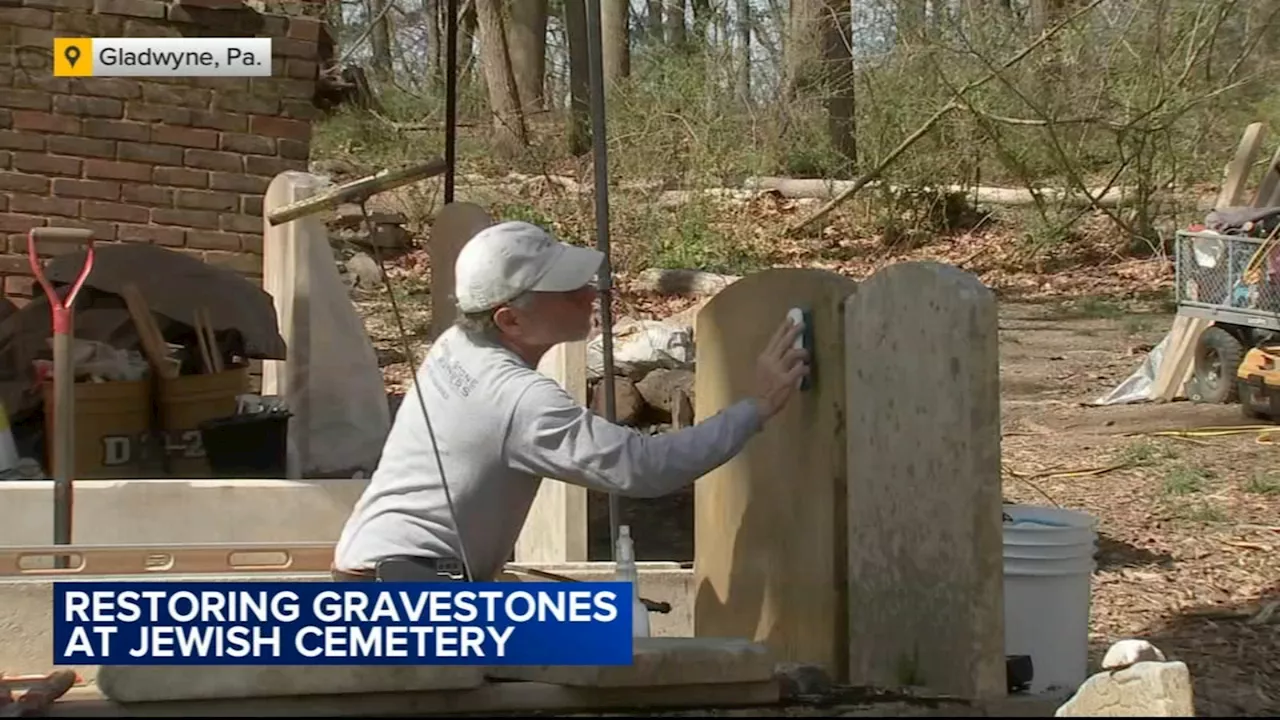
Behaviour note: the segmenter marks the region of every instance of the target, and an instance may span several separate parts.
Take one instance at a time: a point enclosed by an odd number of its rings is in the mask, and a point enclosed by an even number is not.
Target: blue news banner
[[[630,665],[632,661],[632,591],[629,582],[531,583],[129,582],[59,582],[55,583],[54,663],[108,665]]]

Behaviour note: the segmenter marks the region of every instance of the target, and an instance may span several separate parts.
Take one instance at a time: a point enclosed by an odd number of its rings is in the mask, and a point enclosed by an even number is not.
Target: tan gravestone
[[[848,350],[848,558],[850,678],[853,685],[891,686],[914,685],[974,700],[1007,694],[1003,625],[1000,424],[997,309],[994,295],[974,276],[953,267],[927,261],[892,265],[864,280],[845,308]]]
[[[702,637],[742,637],[766,644],[779,661],[822,665],[835,675],[843,674],[845,659],[845,524],[844,352],[841,302],[858,287],[854,281],[826,271],[803,269],[774,269],[747,276],[726,288],[707,303],[697,316],[697,362],[694,395],[696,419],[700,421],[755,392],[755,359],[791,307],[811,309],[815,343],[813,387],[794,399],[737,457],[700,479],[695,487],[695,635]]]
[[[455,316],[454,290],[455,286],[455,262],[462,248],[476,233],[494,222],[484,209],[472,203],[456,202],[447,205],[438,213],[432,226],[428,245],[431,268],[431,290],[432,306],[430,332],[430,339],[434,340],[453,323]]]

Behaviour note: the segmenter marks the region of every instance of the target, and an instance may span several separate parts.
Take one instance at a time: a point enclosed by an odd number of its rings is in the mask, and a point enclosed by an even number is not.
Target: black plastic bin
[[[287,442],[290,413],[285,411],[234,415],[207,421],[199,425],[208,462],[214,478],[252,478],[285,479],[287,474]]]

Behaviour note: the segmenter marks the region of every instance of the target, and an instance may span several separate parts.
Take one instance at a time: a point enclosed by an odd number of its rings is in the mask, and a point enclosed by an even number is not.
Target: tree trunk
[[[666,0],[666,43],[674,50],[680,51],[684,49],[688,42],[686,23],[686,0]]]
[[[896,0],[896,26],[898,42],[902,44],[910,45],[922,43],[927,36],[927,20],[926,0]]]
[[[457,44],[458,56],[457,61],[459,86],[470,77],[469,71],[475,52],[475,41],[478,30],[478,20],[475,2],[466,2],[465,0],[459,3],[459,14],[457,32]]]
[[[712,21],[712,9],[709,0],[691,0],[693,19],[693,46],[705,51],[709,43],[708,31]]]
[[[587,32],[584,0],[563,0],[563,20],[567,42],[569,59],[570,111],[567,131],[569,150],[574,157],[581,156],[590,151],[589,76],[589,60],[587,48]]]
[[[751,45],[753,18],[751,0],[736,0],[737,15],[738,61],[737,93],[745,104],[751,104]]]
[[[442,27],[442,3],[438,0],[423,0],[423,19],[426,25],[427,45],[427,76],[431,84],[443,86],[443,64],[445,56]]]
[[[664,0],[646,0],[646,41],[654,47],[660,47],[664,42]]]
[[[822,41],[824,72],[827,88],[825,103],[828,119],[828,130],[832,146],[852,163],[857,160],[855,129],[855,98],[856,80],[851,49],[852,40],[851,23],[851,0],[827,0],[827,12],[823,14]]]
[[[494,123],[494,148],[501,154],[511,157],[527,146],[527,134],[518,93],[512,71],[506,40],[501,0],[475,0],[479,27],[481,64],[483,69]]]
[[[519,97],[525,114],[544,109],[544,89],[546,50],[546,36],[548,20],[548,0],[513,0],[510,4],[511,21],[509,35],[510,58]]]
[[[366,6],[369,18],[374,24],[370,37],[372,56],[372,63],[376,74],[380,80],[389,80],[392,74],[391,37],[389,14],[387,7],[388,0],[368,0]]]
[[[628,77],[630,72],[629,0],[587,0],[600,3],[601,23],[601,36],[604,76],[606,88]]]

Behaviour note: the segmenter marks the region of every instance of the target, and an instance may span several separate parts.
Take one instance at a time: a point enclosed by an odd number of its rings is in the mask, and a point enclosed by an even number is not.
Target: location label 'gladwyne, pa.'
[[[55,77],[270,77],[272,64],[272,38],[55,38],[53,52]]]

